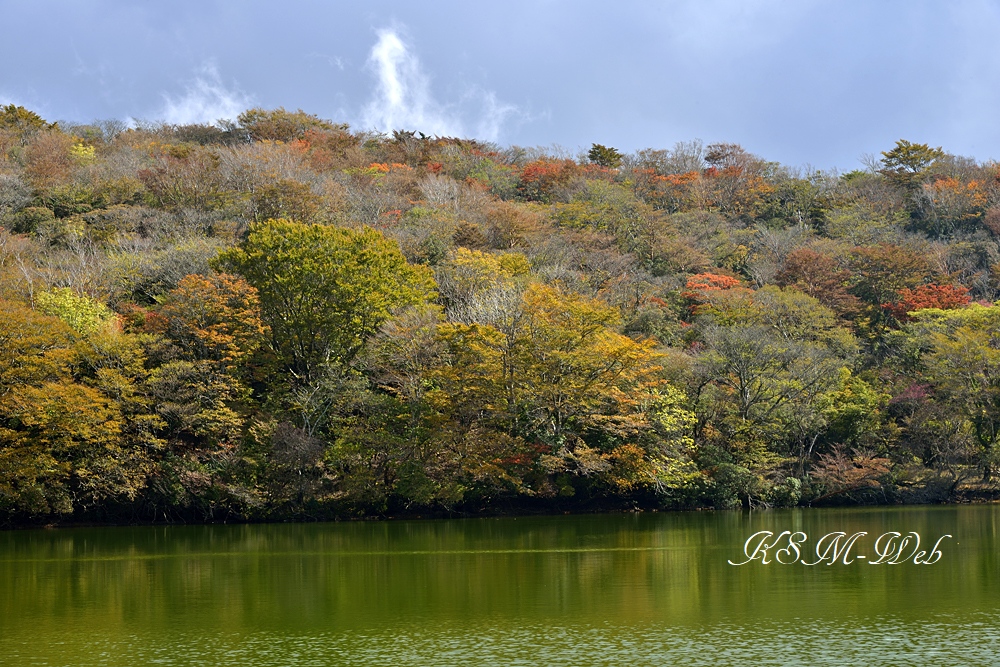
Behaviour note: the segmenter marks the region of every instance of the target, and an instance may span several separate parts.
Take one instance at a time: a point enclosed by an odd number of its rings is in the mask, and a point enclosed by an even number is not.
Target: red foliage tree
[[[851,273],[847,270],[841,269],[833,258],[807,248],[799,248],[788,254],[782,271],[776,276],[776,283],[782,287],[793,287],[815,298],[842,317],[850,317],[858,312],[860,305],[859,300],[847,291]]]
[[[526,199],[540,201],[548,201],[552,193],[557,187],[565,185],[577,170],[576,163],[568,159],[559,161],[547,160],[537,160],[526,165],[522,171],[518,190]]]
[[[688,303],[689,312],[695,316],[703,306],[709,303],[713,294],[742,287],[738,278],[726,275],[705,272],[693,275],[688,278],[685,291],[680,294]]]
[[[902,323],[911,319],[907,313],[927,308],[936,308],[945,310],[962,308],[970,302],[969,291],[965,287],[949,285],[928,284],[919,286],[913,289],[902,289],[899,293],[899,301],[883,304],[882,307]]]

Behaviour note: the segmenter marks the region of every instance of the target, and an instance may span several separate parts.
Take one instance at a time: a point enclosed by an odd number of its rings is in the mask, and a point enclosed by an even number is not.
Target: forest
[[[26,108],[7,104],[0,116],[0,525],[72,522],[272,521],[629,509],[758,508],[803,505],[986,501],[1000,495],[1000,197],[1000,166],[902,139],[848,173],[791,168],[752,154],[737,144],[692,141],[628,154],[598,143],[577,156],[558,148],[527,148],[408,132],[364,133],[302,111],[249,109],[233,121],[188,126],[102,121],[87,125],[49,122]]]

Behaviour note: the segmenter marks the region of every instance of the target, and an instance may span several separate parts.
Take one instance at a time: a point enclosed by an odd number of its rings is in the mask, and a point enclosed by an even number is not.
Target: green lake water
[[[930,507],[785,510],[753,513],[659,513],[399,522],[113,528],[13,531],[0,533],[0,665],[32,666],[513,665],[1000,665],[1000,506],[936,506]],[[849,564],[787,565],[754,561],[740,567],[747,537],[760,530],[805,532],[803,556],[816,561],[815,543],[823,534],[867,532],[855,542]],[[872,565],[875,538],[888,531],[919,533],[927,549],[943,534],[938,562]]]

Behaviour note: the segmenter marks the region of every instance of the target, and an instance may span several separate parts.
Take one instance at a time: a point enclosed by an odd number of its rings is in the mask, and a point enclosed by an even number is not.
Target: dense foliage
[[[401,132],[388,136],[359,132],[302,112],[254,109],[218,126],[65,125],[11,105],[0,109],[0,513],[5,522],[80,517],[102,520],[255,519],[627,506],[771,506],[803,503],[927,501],[991,496],[1000,449],[1000,216],[1000,168],[902,140],[862,171],[802,173],[756,157],[737,145],[689,143],[627,155],[597,143],[582,156]]]

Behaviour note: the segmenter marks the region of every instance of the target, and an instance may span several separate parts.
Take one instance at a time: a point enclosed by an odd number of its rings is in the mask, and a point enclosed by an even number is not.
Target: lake
[[[493,665],[1000,665],[1000,505],[720,512],[656,513],[349,523],[91,528],[0,532],[0,665],[50,666]],[[888,531],[919,533],[925,551],[943,534],[936,563],[873,564],[875,539]],[[759,531],[805,533],[800,561],[789,551],[746,549],[755,559],[740,567],[747,539]],[[834,532],[865,533],[833,564],[802,565],[801,560],[815,561],[818,538]]]

